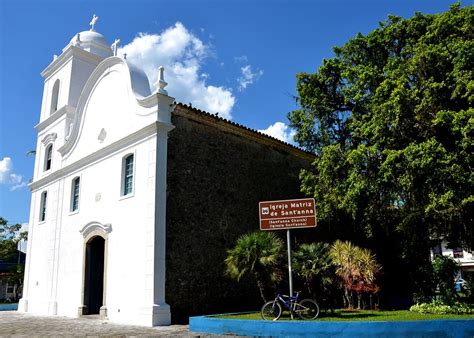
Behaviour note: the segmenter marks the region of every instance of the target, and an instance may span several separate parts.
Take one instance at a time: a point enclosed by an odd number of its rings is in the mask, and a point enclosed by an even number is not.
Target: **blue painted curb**
[[[18,308],[18,303],[9,303],[5,304],[0,304],[0,311],[16,311]]]
[[[419,338],[474,338],[474,319],[436,320],[404,321],[339,322],[317,321],[300,322],[296,321],[274,321],[229,319],[223,319],[216,317],[200,316],[198,317],[190,317],[189,327],[191,332],[219,334],[229,334],[249,336],[282,337],[321,337],[373,338],[377,337],[403,338],[408,337]]]

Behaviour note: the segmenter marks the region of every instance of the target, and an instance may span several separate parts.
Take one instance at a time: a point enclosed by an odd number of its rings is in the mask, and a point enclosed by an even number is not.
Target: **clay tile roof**
[[[260,132],[257,130],[247,127],[243,125],[221,117],[216,114],[212,114],[210,113],[180,102],[176,102],[177,107],[184,109],[197,115],[198,116],[217,122],[226,124],[235,128],[240,129],[249,133],[253,134],[259,138],[265,140],[269,140],[273,143],[284,147],[285,148],[290,148],[306,155],[305,157],[309,157],[314,158],[315,154],[298,147],[286,142],[284,142],[278,139],[268,135]]]

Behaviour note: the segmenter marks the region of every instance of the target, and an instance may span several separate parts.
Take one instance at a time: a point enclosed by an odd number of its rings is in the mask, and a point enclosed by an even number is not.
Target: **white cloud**
[[[27,186],[27,183],[24,181],[23,181],[19,182],[20,183],[14,185],[8,190],[13,191],[14,191],[22,188]]]
[[[140,33],[133,41],[119,49],[119,55],[127,53],[127,60],[144,70],[152,84],[156,83],[159,65],[165,66],[165,79],[169,84],[166,89],[171,96],[184,103],[190,102],[195,107],[214,113],[219,112],[221,116],[230,119],[232,109],[235,103],[235,98],[230,88],[206,84],[209,76],[200,70],[204,60],[212,54],[210,48],[194,35],[181,23],[177,22],[174,26],[168,28],[160,34],[152,34]]]
[[[12,167],[12,163],[11,158],[8,157],[4,157],[0,162],[0,183],[6,183],[9,181],[10,177],[10,172]]]
[[[295,136],[296,132],[297,131],[293,130],[283,122],[276,122],[272,125],[270,125],[267,129],[261,130],[257,130],[260,132],[268,135],[285,142],[289,143],[294,144],[293,137]]]
[[[234,61],[237,62],[246,62],[248,61],[248,57],[245,55],[241,55],[243,56],[238,56],[234,57]]]
[[[24,182],[22,176],[12,172],[13,167],[13,163],[10,157],[4,157],[0,162],[0,184],[11,185],[10,192],[16,190],[26,186],[28,183]]]
[[[237,79],[237,80],[239,84],[239,90],[241,91],[245,89],[251,84],[258,80],[263,74],[263,70],[258,70],[254,72],[252,70],[251,65],[247,65],[243,67],[241,67],[241,70],[242,76]]]

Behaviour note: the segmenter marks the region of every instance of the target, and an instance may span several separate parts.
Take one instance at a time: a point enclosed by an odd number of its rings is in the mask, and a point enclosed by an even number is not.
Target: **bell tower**
[[[98,18],[95,14],[90,24],[92,29],[75,34],[59,56],[54,55],[53,61],[41,74],[45,80],[40,122],[44,121],[65,107],[75,108],[80,94],[85,83],[92,72],[101,61],[106,58],[113,55],[112,50],[104,36],[96,31],[95,26]]]
[[[96,31],[95,26],[98,18],[95,14],[90,24],[90,30],[75,34],[59,55],[54,55],[53,60],[41,74],[44,79],[44,89],[39,123],[35,127],[38,134],[33,184],[38,182],[62,168],[62,159],[58,150],[67,140],[80,95],[88,79],[99,63],[113,54],[112,50],[104,36]],[[51,255],[48,259],[40,264],[31,264],[31,259],[29,255],[26,261],[23,297],[20,301],[19,310],[27,312],[28,306],[29,288],[36,287],[35,292],[44,296],[48,305],[48,313],[54,316],[57,312],[56,290],[53,278],[45,278],[42,283],[29,280],[31,274],[38,276],[37,266],[41,266],[41,273],[45,276],[53,276],[58,272],[57,247],[54,235],[51,240],[43,244]],[[51,202],[60,200],[63,188],[59,182],[52,182],[36,190],[32,190],[30,217],[29,221],[32,239],[37,225],[42,225],[54,232],[59,227],[61,220],[58,216],[60,212],[60,204]],[[29,243],[29,251],[33,239]]]
[[[66,46],[62,50],[60,56],[54,55],[53,60],[41,74],[44,79],[44,86],[42,104],[39,124],[36,127],[38,134],[34,180],[39,179],[44,175],[60,168],[58,159],[59,155],[57,151],[66,141],[70,131],[79,97],[86,82],[91,74],[100,62],[106,58],[113,55],[113,51],[104,36],[96,31],[95,26],[98,18],[95,14],[90,23],[90,30],[80,32],[74,35]],[[49,161],[50,165],[44,166],[43,161]]]

